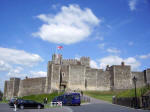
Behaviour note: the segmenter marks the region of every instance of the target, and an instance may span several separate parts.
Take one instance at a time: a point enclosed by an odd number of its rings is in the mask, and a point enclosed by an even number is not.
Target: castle
[[[132,79],[135,76],[137,79],[137,87],[141,87],[150,84],[150,69],[147,69],[141,72],[137,72],[131,71],[131,66],[127,65],[123,62],[119,65],[113,65],[109,67],[107,65],[106,70],[100,69],[91,68],[90,65],[90,58],[88,57],[81,57],[80,60],[74,59],[63,59],[62,55],[60,54],[53,54],[52,57],[52,61],[48,61],[47,72],[47,77],[31,78],[27,78],[22,80],[19,78],[10,78],[10,80],[9,81],[5,81],[4,93],[4,97],[8,99],[9,99],[15,96],[20,97],[33,94],[37,94],[50,93],[54,91],[63,90],[69,91],[72,90],[93,90],[104,91],[121,89],[130,89],[134,87]]]

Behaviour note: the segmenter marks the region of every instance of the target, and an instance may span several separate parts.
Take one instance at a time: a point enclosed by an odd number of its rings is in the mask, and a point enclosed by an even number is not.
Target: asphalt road
[[[74,106],[69,107],[72,109],[72,112],[150,112],[150,110],[143,110],[130,108],[122,106],[110,104],[108,103],[103,102],[105,103],[98,103],[85,105],[73,107]]]
[[[61,107],[63,108],[60,107],[58,108],[44,109],[25,109],[21,110],[19,109],[15,112],[72,112],[72,110],[68,107]],[[0,104],[0,112],[14,112],[14,108],[10,108],[8,104]]]
[[[18,108],[17,112],[150,112],[150,110],[146,110],[134,109],[122,106],[110,104],[105,102],[96,102],[98,103],[88,104],[87,104],[79,106],[71,106],[59,108],[43,109],[29,109],[19,110]],[[11,108],[7,105],[9,104],[0,104],[0,112],[13,112],[13,108]]]

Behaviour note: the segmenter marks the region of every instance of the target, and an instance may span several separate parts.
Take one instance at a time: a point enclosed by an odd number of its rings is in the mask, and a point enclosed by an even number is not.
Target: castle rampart
[[[28,95],[36,94],[40,94],[44,93],[46,78],[47,77],[42,77],[38,78],[28,78],[20,81],[20,83],[18,95],[20,97]]]
[[[100,69],[95,69],[90,67],[90,58],[88,57],[82,57],[78,60],[74,59],[63,59],[62,55],[60,54],[53,54],[52,56],[52,60],[48,61],[47,70],[47,77],[31,78],[27,78],[22,80],[18,78],[10,78],[10,80],[9,81],[5,81],[4,90],[4,98],[5,96],[8,100],[9,99],[15,96],[19,96],[19,97],[28,95],[37,94],[50,93],[54,91],[65,90],[65,91],[76,90],[90,90],[103,91],[123,89],[129,89],[134,88],[133,82],[132,79],[134,76],[137,77],[137,87],[141,87],[150,84],[150,69],[147,69],[143,71],[139,72],[132,72],[131,70],[131,66],[127,65],[126,65],[122,61],[121,65],[114,65],[109,67],[109,64],[106,68],[106,70]]]

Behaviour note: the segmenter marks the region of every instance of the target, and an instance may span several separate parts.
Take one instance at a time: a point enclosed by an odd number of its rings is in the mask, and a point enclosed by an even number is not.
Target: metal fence
[[[112,100],[112,103],[116,104],[130,107],[135,108],[141,108],[146,109],[150,109],[150,96],[143,96],[139,98],[131,97],[133,98],[118,98],[114,97]]]
[[[81,96],[81,101],[84,102],[90,102],[91,101],[90,97],[85,96]]]

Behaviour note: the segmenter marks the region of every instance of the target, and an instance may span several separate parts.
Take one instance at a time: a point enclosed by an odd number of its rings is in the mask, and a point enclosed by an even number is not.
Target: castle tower
[[[52,57],[52,63],[57,64],[61,64],[62,56],[61,54],[53,54]]]
[[[124,89],[124,88],[128,89],[132,88],[132,81],[131,70],[131,66],[127,65],[126,66],[124,62],[122,62],[121,65],[114,65],[110,67],[111,73],[111,83],[112,81],[111,85],[111,89]]]
[[[18,95],[20,82],[20,78],[17,78],[14,77],[10,78],[10,81],[5,81],[4,93],[4,97],[8,99],[9,99],[16,96],[17,98]]]
[[[81,57],[80,59],[81,65],[85,65],[86,67],[90,67],[90,58],[88,57]]]

